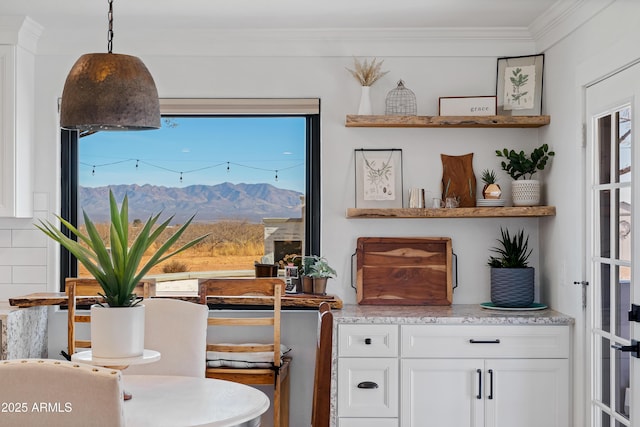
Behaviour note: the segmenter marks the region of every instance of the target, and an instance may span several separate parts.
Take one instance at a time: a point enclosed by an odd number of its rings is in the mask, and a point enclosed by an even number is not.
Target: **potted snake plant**
[[[534,302],[534,268],[528,266],[528,260],[532,251],[528,246],[529,235],[524,236],[524,230],[520,230],[517,234],[511,235],[508,229],[501,229],[501,238],[497,240],[500,245],[491,250],[499,256],[490,256],[488,262],[491,269],[491,302],[500,307],[528,307]]]
[[[174,216],[157,225],[160,214],[153,215],[148,219],[135,239],[131,243],[129,237],[128,198],[125,194],[119,211],[115,197],[110,189],[109,196],[111,225],[110,226],[109,247],[103,240],[89,216],[83,211],[86,230],[86,235],[60,216],[55,216],[79,241],[74,240],[66,235],[50,222],[41,220],[37,227],[49,237],[71,252],[77,259],[93,276],[101,286],[103,303],[91,306],[91,331],[93,356],[105,358],[135,357],[142,355],[144,348],[144,307],[140,302],[142,298],[135,295],[133,291],[137,283],[157,264],[195,245],[208,236],[201,236],[172,251],[172,247],[183,234],[194,218],[194,215],[180,227],[143,264],[143,257],[169,225]]]

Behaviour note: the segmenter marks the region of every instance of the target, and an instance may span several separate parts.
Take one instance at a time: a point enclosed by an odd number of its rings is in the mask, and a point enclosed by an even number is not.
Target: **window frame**
[[[304,223],[305,241],[304,254],[320,254],[320,216],[321,210],[320,163],[321,146],[320,139],[320,100],[315,98],[309,99],[160,99],[162,116],[177,116],[194,117],[199,116],[218,117],[283,117],[302,116],[306,118],[305,157],[305,200]],[[61,129],[61,209],[60,216],[76,227],[78,223],[79,141],[83,134],[76,130]],[[65,247],[60,247],[60,291],[64,292],[64,285],[66,277],[77,277],[78,269],[76,258]],[[71,238],[75,238],[66,227],[62,226],[61,231]]]

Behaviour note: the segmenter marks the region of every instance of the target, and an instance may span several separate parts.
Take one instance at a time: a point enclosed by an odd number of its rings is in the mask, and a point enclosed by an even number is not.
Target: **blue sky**
[[[80,185],[87,187],[96,187],[117,184],[150,184],[171,187],[183,187],[196,184],[215,185],[223,182],[242,183],[268,183],[280,188],[304,192],[305,118],[299,117],[231,118],[163,117],[161,129],[148,131],[101,132],[80,139]]]

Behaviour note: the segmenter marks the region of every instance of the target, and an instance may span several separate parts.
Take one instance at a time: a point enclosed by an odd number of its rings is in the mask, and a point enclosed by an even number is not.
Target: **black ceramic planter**
[[[534,267],[528,267],[526,268],[491,268],[491,302],[500,307],[512,307],[514,308],[530,306],[534,300]]]

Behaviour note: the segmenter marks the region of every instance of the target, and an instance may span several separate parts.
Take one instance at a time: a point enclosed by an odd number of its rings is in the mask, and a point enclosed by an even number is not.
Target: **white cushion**
[[[212,368],[221,367],[246,368],[268,368],[273,366],[273,352],[229,352],[207,351],[206,357],[207,361],[207,367]],[[280,349],[281,358],[292,349],[281,343]],[[243,345],[258,345],[253,343],[242,344]]]

